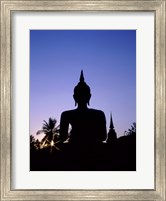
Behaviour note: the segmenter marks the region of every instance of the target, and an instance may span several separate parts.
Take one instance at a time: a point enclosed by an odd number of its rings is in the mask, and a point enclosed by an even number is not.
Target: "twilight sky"
[[[79,81],[80,73],[82,69],[84,72],[85,82],[90,86],[92,95],[89,108],[100,109],[105,113],[107,124],[107,130],[109,130],[110,114],[112,111],[114,125],[118,137],[124,134],[124,131],[130,128],[131,124],[136,121],[136,30],[31,30],[30,33],[30,134],[32,134],[36,137],[35,133],[42,128],[43,120],[47,121],[49,117],[57,118],[57,126],[59,123],[61,113],[66,110],[74,109],[73,90]],[[39,138],[43,137],[42,134]]]

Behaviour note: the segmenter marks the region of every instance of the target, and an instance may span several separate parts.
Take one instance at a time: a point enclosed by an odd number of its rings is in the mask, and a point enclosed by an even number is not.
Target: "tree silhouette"
[[[35,148],[35,139],[33,135],[30,135],[30,150],[34,150]]]
[[[35,138],[33,135],[30,135],[30,150],[32,151],[40,149],[40,143],[38,139],[36,141]]]
[[[35,142],[35,146],[36,150],[40,149],[40,145],[41,145],[40,141],[37,139]]]
[[[127,136],[132,136],[136,135],[136,122],[134,122],[131,126],[130,130],[129,128],[128,131],[126,131],[123,133]]]
[[[37,134],[38,135],[42,133],[46,134],[45,135],[41,141],[41,145],[40,148],[42,148],[50,146],[52,151],[52,147],[55,147],[57,149],[59,148],[54,145],[60,142],[59,140],[58,142],[59,136],[59,124],[57,127],[56,124],[57,123],[56,119],[50,118],[49,119],[47,123],[44,119],[43,127],[42,125],[42,130],[37,131],[36,135]]]

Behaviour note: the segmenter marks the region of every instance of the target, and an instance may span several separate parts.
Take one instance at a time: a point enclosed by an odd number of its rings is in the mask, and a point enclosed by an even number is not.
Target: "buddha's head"
[[[84,105],[88,104],[89,106],[90,97],[91,99],[90,87],[86,84],[84,80],[83,71],[81,71],[80,80],[80,81],[74,89],[74,93],[73,97],[75,101],[76,105],[78,102],[78,105]]]

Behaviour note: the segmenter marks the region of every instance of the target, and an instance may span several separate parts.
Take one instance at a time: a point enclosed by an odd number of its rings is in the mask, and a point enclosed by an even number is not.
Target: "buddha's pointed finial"
[[[90,94],[90,88],[86,83],[84,80],[83,70],[81,70],[80,79],[78,83],[75,87],[74,90],[74,94],[81,94],[85,93]]]
[[[84,80],[83,70],[81,70],[80,81],[81,83],[85,81]]]

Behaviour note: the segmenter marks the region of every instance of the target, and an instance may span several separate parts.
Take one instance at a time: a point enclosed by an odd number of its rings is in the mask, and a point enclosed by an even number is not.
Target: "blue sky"
[[[60,116],[63,111],[73,109],[75,108],[73,97],[73,90],[79,81],[80,73],[82,69],[84,72],[85,82],[90,86],[92,95],[89,107],[102,110],[105,114],[107,123],[107,131],[109,128],[110,118],[110,114],[112,111],[114,125],[118,136],[123,135],[124,131],[130,128],[131,124],[136,121],[136,30],[31,30],[30,33],[30,134],[35,135],[36,131],[41,129],[42,127],[43,120],[48,120],[49,116],[57,119],[57,125],[59,124]]]

